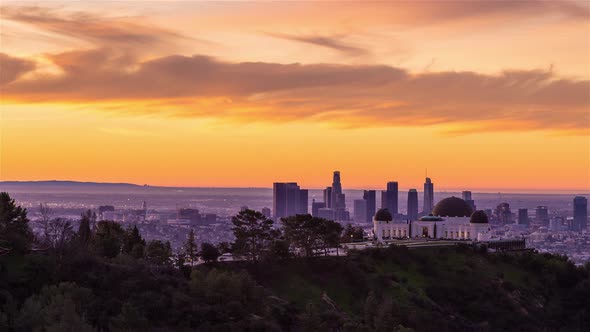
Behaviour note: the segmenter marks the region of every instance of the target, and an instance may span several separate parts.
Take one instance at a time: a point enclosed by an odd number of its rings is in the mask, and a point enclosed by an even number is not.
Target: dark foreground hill
[[[455,248],[410,250],[396,247],[355,252],[347,257],[328,257],[252,263],[244,262],[218,263],[191,268],[157,267],[124,255],[111,259],[103,259],[83,250],[66,257],[32,254],[22,256],[6,255],[0,258],[0,331],[185,331],[393,331],[411,329],[418,331],[587,331],[590,327],[590,280],[588,267],[576,268],[563,257],[530,253],[512,254],[492,254],[461,246]]]

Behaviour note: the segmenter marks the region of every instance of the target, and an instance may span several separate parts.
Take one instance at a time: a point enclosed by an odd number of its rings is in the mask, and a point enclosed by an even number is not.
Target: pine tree
[[[186,255],[190,256],[191,262],[191,266],[193,266],[195,257],[196,257],[197,245],[195,241],[195,234],[193,229],[191,229],[188,235],[188,237],[185,245],[186,251]]]

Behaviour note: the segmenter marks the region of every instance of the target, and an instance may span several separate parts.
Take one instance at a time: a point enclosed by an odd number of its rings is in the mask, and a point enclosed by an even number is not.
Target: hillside
[[[356,252],[347,257],[320,257],[309,259],[291,259],[283,261],[216,263],[200,266],[191,273],[190,268],[156,267],[123,255],[110,259],[103,259],[82,251],[63,259],[43,255],[9,256],[0,257],[0,325],[5,330],[27,330],[51,323],[52,303],[59,303],[61,309],[66,298],[72,302],[72,315],[77,318],[78,330],[97,328],[114,331],[130,330],[165,331],[202,330],[221,331],[242,330],[343,331],[389,331],[410,328],[416,331],[558,331],[585,331],[590,325],[590,281],[588,268],[576,268],[561,257],[531,253],[513,254],[490,254],[467,247],[410,250],[394,247]],[[52,323],[63,324],[64,312],[61,319]]]

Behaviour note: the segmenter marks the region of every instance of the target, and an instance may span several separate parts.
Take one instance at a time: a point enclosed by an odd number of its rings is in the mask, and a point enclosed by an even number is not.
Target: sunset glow
[[[590,4],[585,1],[497,1],[364,3],[358,2],[72,2],[18,2],[4,2],[1,8],[0,77],[2,105],[0,180],[45,180],[50,179],[131,183],[172,186],[270,187],[273,181],[298,181],[304,188],[326,187],[334,170],[340,170],[347,188],[382,188],[388,180],[398,180],[401,189],[421,187],[426,169],[441,190],[465,188],[483,191],[590,190]]]

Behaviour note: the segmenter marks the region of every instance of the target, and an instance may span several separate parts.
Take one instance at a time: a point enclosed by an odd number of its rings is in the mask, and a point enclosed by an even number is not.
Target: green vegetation
[[[30,232],[27,227],[12,228],[9,233],[0,233],[0,238],[10,251],[0,257],[0,331],[413,331],[587,331],[590,326],[590,266],[576,267],[561,256],[525,252],[516,254],[488,253],[485,249],[465,245],[436,248],[409,249],[395,246],[350,252],[344,257],[314,256],[330,245],[336,235],[342,234],[331,223],[302,216],[291,218],[288,235],[269,240],[258,231],[251,233],[265,243],[261,247],[253,241],[249,247],[257,252],[246,261],[216,262],[220,247],[224,253],[237,244],[214,246],[203,243],[200,254],[208,263],[192,267],[184,264],[185,255],[172,255],[169,244],[159,241],[145,241],[136,228],[124,229],[112,222],[94,223],[92,216],[85,214],[78,233],[60,221],[61,232],[47,231],[50,246],[41,251],[29,251],[32,242],[22,241]],[[309,256],[299,258],[291,256],[289,248],[308,231],[297,230],[296,224],[306,225],[316,231]],[[0,212],[14,216],[26,225],[26,215],[7,198],[0,203]],[[250,241],[249,237],[242,237],[242,243]],[[346,234],[354,234],[352,227]]]

